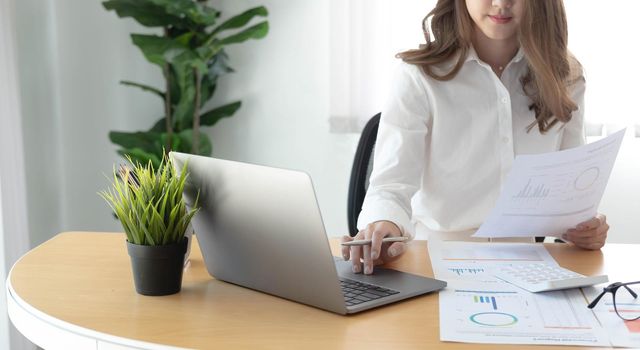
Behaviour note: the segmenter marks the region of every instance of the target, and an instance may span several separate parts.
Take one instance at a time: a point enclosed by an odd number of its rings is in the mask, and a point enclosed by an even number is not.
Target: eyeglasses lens
[[[635,283],[624,284],[618,288],[614,294],[614,307],[616,312],[622,319],[631,321],[640,319],[640,282],[633,282]]]

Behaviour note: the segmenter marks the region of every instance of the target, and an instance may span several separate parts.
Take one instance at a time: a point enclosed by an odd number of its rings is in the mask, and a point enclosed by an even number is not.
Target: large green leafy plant
[[[107,10],[114,10],[120,18],[131,17],[144,26],[162,29],[163,35],[131,34],[132,41],[142,52],[148,61],[160,67],[165,79],[164,91],[138,82],[120,81],[125,85],[143,89],[160,97],[163,101],[165,114],[148,131],[130,132],[111,131],[109,135],[110,140],[121,147],[118,152],[146,165],[150,160],[156,168],[161,162],[164,152],[175,151],[209,156],[212,151],[211,140],[201,130],[200,126],[213,126],[223,118],[232,116],[241,106],[241,100],[203,111],[203,107],[213,96],[220,76],[233,71],[229,64],[224,48],[228,45],[240,43],[250,39],[260,39],[268,34],[268,23],[265,19],[256,24],[248,25],[255,18],[266,17],[268,13],[265,7],[252,8],[219,24],[220,12],[200,0],[109,0],[102,3]]]

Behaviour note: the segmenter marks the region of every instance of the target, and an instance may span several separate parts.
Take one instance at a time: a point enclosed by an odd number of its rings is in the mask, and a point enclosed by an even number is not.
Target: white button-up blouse
[[[424,74],[418,66],[400,62],[392,80],[389,97],[383,108],[378,133],[370,182],[358,221],[359,230],[374,221],[387,220],[395,223],[405,235],[425,239],[434,232],[445,234],[477,229],[494,205],[515,155],[550,152],[582,145],[585,141],[583,123],[585,83],[583,78],[571,87],[572,97],[578,107],[567,124],[559,123],[542,135],[536,126],[527,133],[527,128],[534,120],[534,110],[529,110],[530,100],[524,93],[520,81],[527,68],[526,58],[521,49],[506,67],[500,77],[471,49],[466,61],[457,75],[450,81],[438,81]],[[439,68],[446,72],[453,62]]]

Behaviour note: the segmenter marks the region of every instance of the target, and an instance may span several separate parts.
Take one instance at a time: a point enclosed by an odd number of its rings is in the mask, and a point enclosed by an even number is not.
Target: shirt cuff
[[[376,203],[372,205],[367,205],[363,207],[358,219],[357,226],[359,230],[365,229],[367,225],[374,222],[383,220],[391,222],[398,226],[403,236],[409,237],[409,240],[413,240],[415,236],[415,230],[414,226],[411,222],[409,215],[403,209],[398,207],[395,203],[391,203],[384,201],[376,201]]]

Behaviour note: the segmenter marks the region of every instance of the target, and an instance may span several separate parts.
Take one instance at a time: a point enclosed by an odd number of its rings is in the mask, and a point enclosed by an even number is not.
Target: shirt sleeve
[[[577,104],[578,108],[573,114],[571,120],[565,124],[563,131],[562,140],[560,148],[561,150],[575,147],[583,145],[586,143],[584,119],[584,98],[586,87],[586,83],[584,77],[581,77],[575,84],[573,87],[572,96],[573,101]]]
[[[397,225],[405,236],[415,237],[415,230],[411,221],[411,199],[419,188],[425,161],[426,138],[429,131],[428,124],[430,113],[427,93],[424,86],[420,81],[422,72],[417,66],[401,63],[393,74],[389,96],[382,110],[374,154],[373,168],[369,185],[358,221],[358,228],[363,229],[370,223],[382,220],[390,221]]]

